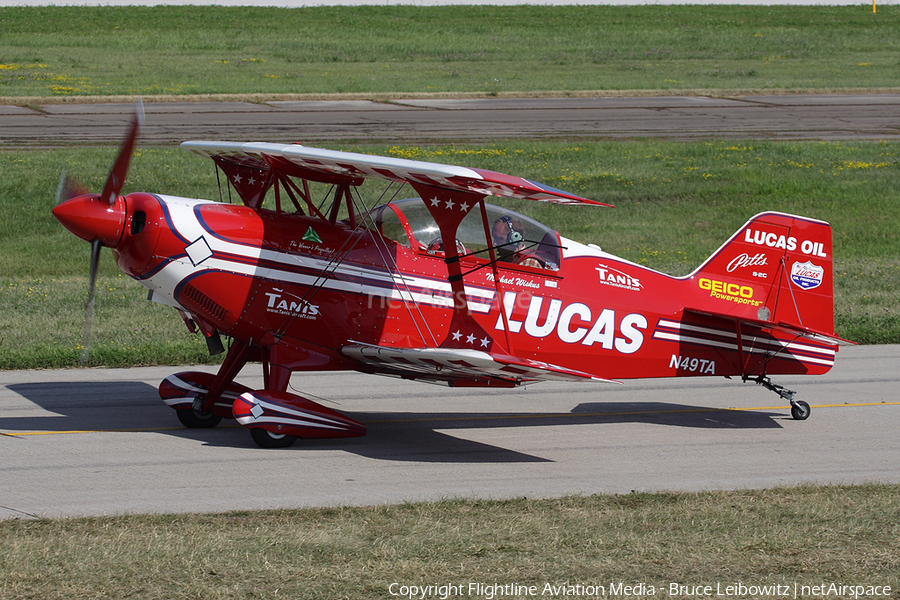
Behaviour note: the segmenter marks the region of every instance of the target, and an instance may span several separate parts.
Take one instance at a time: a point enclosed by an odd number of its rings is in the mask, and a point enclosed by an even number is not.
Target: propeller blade
[[[100,202],[110,205],[114,203],[123,186],[130,162],[133,150],[144,115],[142,100],[138,99],[135,103],[135,113],[128,133],[123,141],[120,151],[109,174],[100,197]]]
[[[100,256],[100,252],[102,245],[99,239],[91,241],[91,252],[90,275],[88,299],[86,307],[86,313],[83,338],[83,347],[80,355],[79,362],[81,366],[86,365],[90,357],[90,349],[94,307],[96,282]]]
[[[56,193],[55,202],[55,206],[59,205],[64,201],[68,199],[64,197],[67,180],[67,176],[68,172],[65,170],[63,170],[60,176]]]
[[[90,193],[90,191],[84,184],[74,177],[69,176],[68,171],[64,170],[61,174],[57,188],[55,204],[57,206],[70,199]]]

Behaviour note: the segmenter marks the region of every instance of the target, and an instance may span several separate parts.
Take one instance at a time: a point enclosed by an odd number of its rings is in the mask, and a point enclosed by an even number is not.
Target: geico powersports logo
[[[754,294],[754,290],[751,286],[725,282],[704,278],[700,278],[698,284],[701,289],[709,291],[711,297],[732,302],[754,306],[760,306],[762,301],[753,299]]]

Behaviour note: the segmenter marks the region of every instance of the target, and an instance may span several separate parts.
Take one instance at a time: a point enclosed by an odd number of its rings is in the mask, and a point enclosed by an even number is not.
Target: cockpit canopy
[[[500,261],[529,266],[540,266],[544,269],[557,271],[560,263],[560,240],[557,232],[530,218],[505,208],[484,203],[487,220],[486,225],[479,210],[471,210],[461,223],[457,232],[457,250],[461,257],[491,260],[490,249],[494,249],[495,257]],[[443,246],[440,232],[437,224],[421,198],[409,198],[382,205],[376,217],[376,223],[384,236],[416,252],[443,256]]]

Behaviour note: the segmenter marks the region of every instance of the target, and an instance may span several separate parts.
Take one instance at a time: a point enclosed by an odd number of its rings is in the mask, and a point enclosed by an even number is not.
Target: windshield
[[[496,258],[503,262],[554,270],[559,268],[560,258],[559,237],[555,231],[530,218],[505,208],[485,203],[485,211],[487,215],[487,229],[491,239],[487,239],[481,210],[473,210],[464,218],[457,231],[457,249],[460,255],[490,260],[489,248],[493,248]],[[438,226],[425,204],[420,198],[411,198],[389,203],[383,207],[377,219],[380,229],[385,236],[413,250],[430,254],[443,254],[442,242]]]

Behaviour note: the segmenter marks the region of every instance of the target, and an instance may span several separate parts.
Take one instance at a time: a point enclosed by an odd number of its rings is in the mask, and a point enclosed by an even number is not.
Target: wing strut
[[[447,269],[447,279],[451,287],[453,307],[453,314],[446,339],[439,345],[443,348],[466,348],[467,340],[479,340],[479,350],[500,354],[508,354],[507,350],[482,328],[469,311],[467,295],[465,290],[461,265],[456,242],[458,228],[464,218],[477,206],[482,206],[485,194],[444,188],[412,181],[411,185],[420,195],[439,228],[443,244]]]
[[[364,228],[366,221],[371,219],[370,214],[360,198],[361,209],[354,208],[353,185],[342,185],[335,192],[335,200],[331,212],[334,216],[342,198],[346,200],[353,224],[353,234],[349,235],[342,246],[334,251],[328,259],[327,263],[301,299],[306,302],[311,302],[323,285],[340,266],[344,260],[360,241],[359,231]],[[422,341],[427,340],[426,331],[433,344],[437,345],[437,338],[431,330],[425,317],[418,308],[417,304],[413,300],[418,312],[418,320],[414,316],[408,300],[401,292],[401,298]],[[395,274],[398,269],[395,263],[389,265],[384,255],[384,249],[376,242],[374,245],[382,259],[388,273],[399,289],[404,289],[407,293],[408,298],[413,298],[413,293],[409,288],[408,283],[401,276],[398,284]],[[286,317],[283,323],[273,334],[275,339],[280,340],[296,318],[296,313]],[[422,331],[419,321],[424,325],[426,332]],[[360,214],[359,220],[353,215]]]
[[[503,300],[504,296],[504,292],[500,275],[497,266],[499,258],[496,254],[494,244],[489,242],[488,247],[490,263],[498,299],[500,303],[500,313],[503,323],[503,333],[507,349],[512,354],[514,353],[512,346],[510,334],[510,326],[507,313]],[[488,223],[488,217],[484,201],[479,202],[481,212],[485,238],[487,240],[492,240],[492,235]]]

